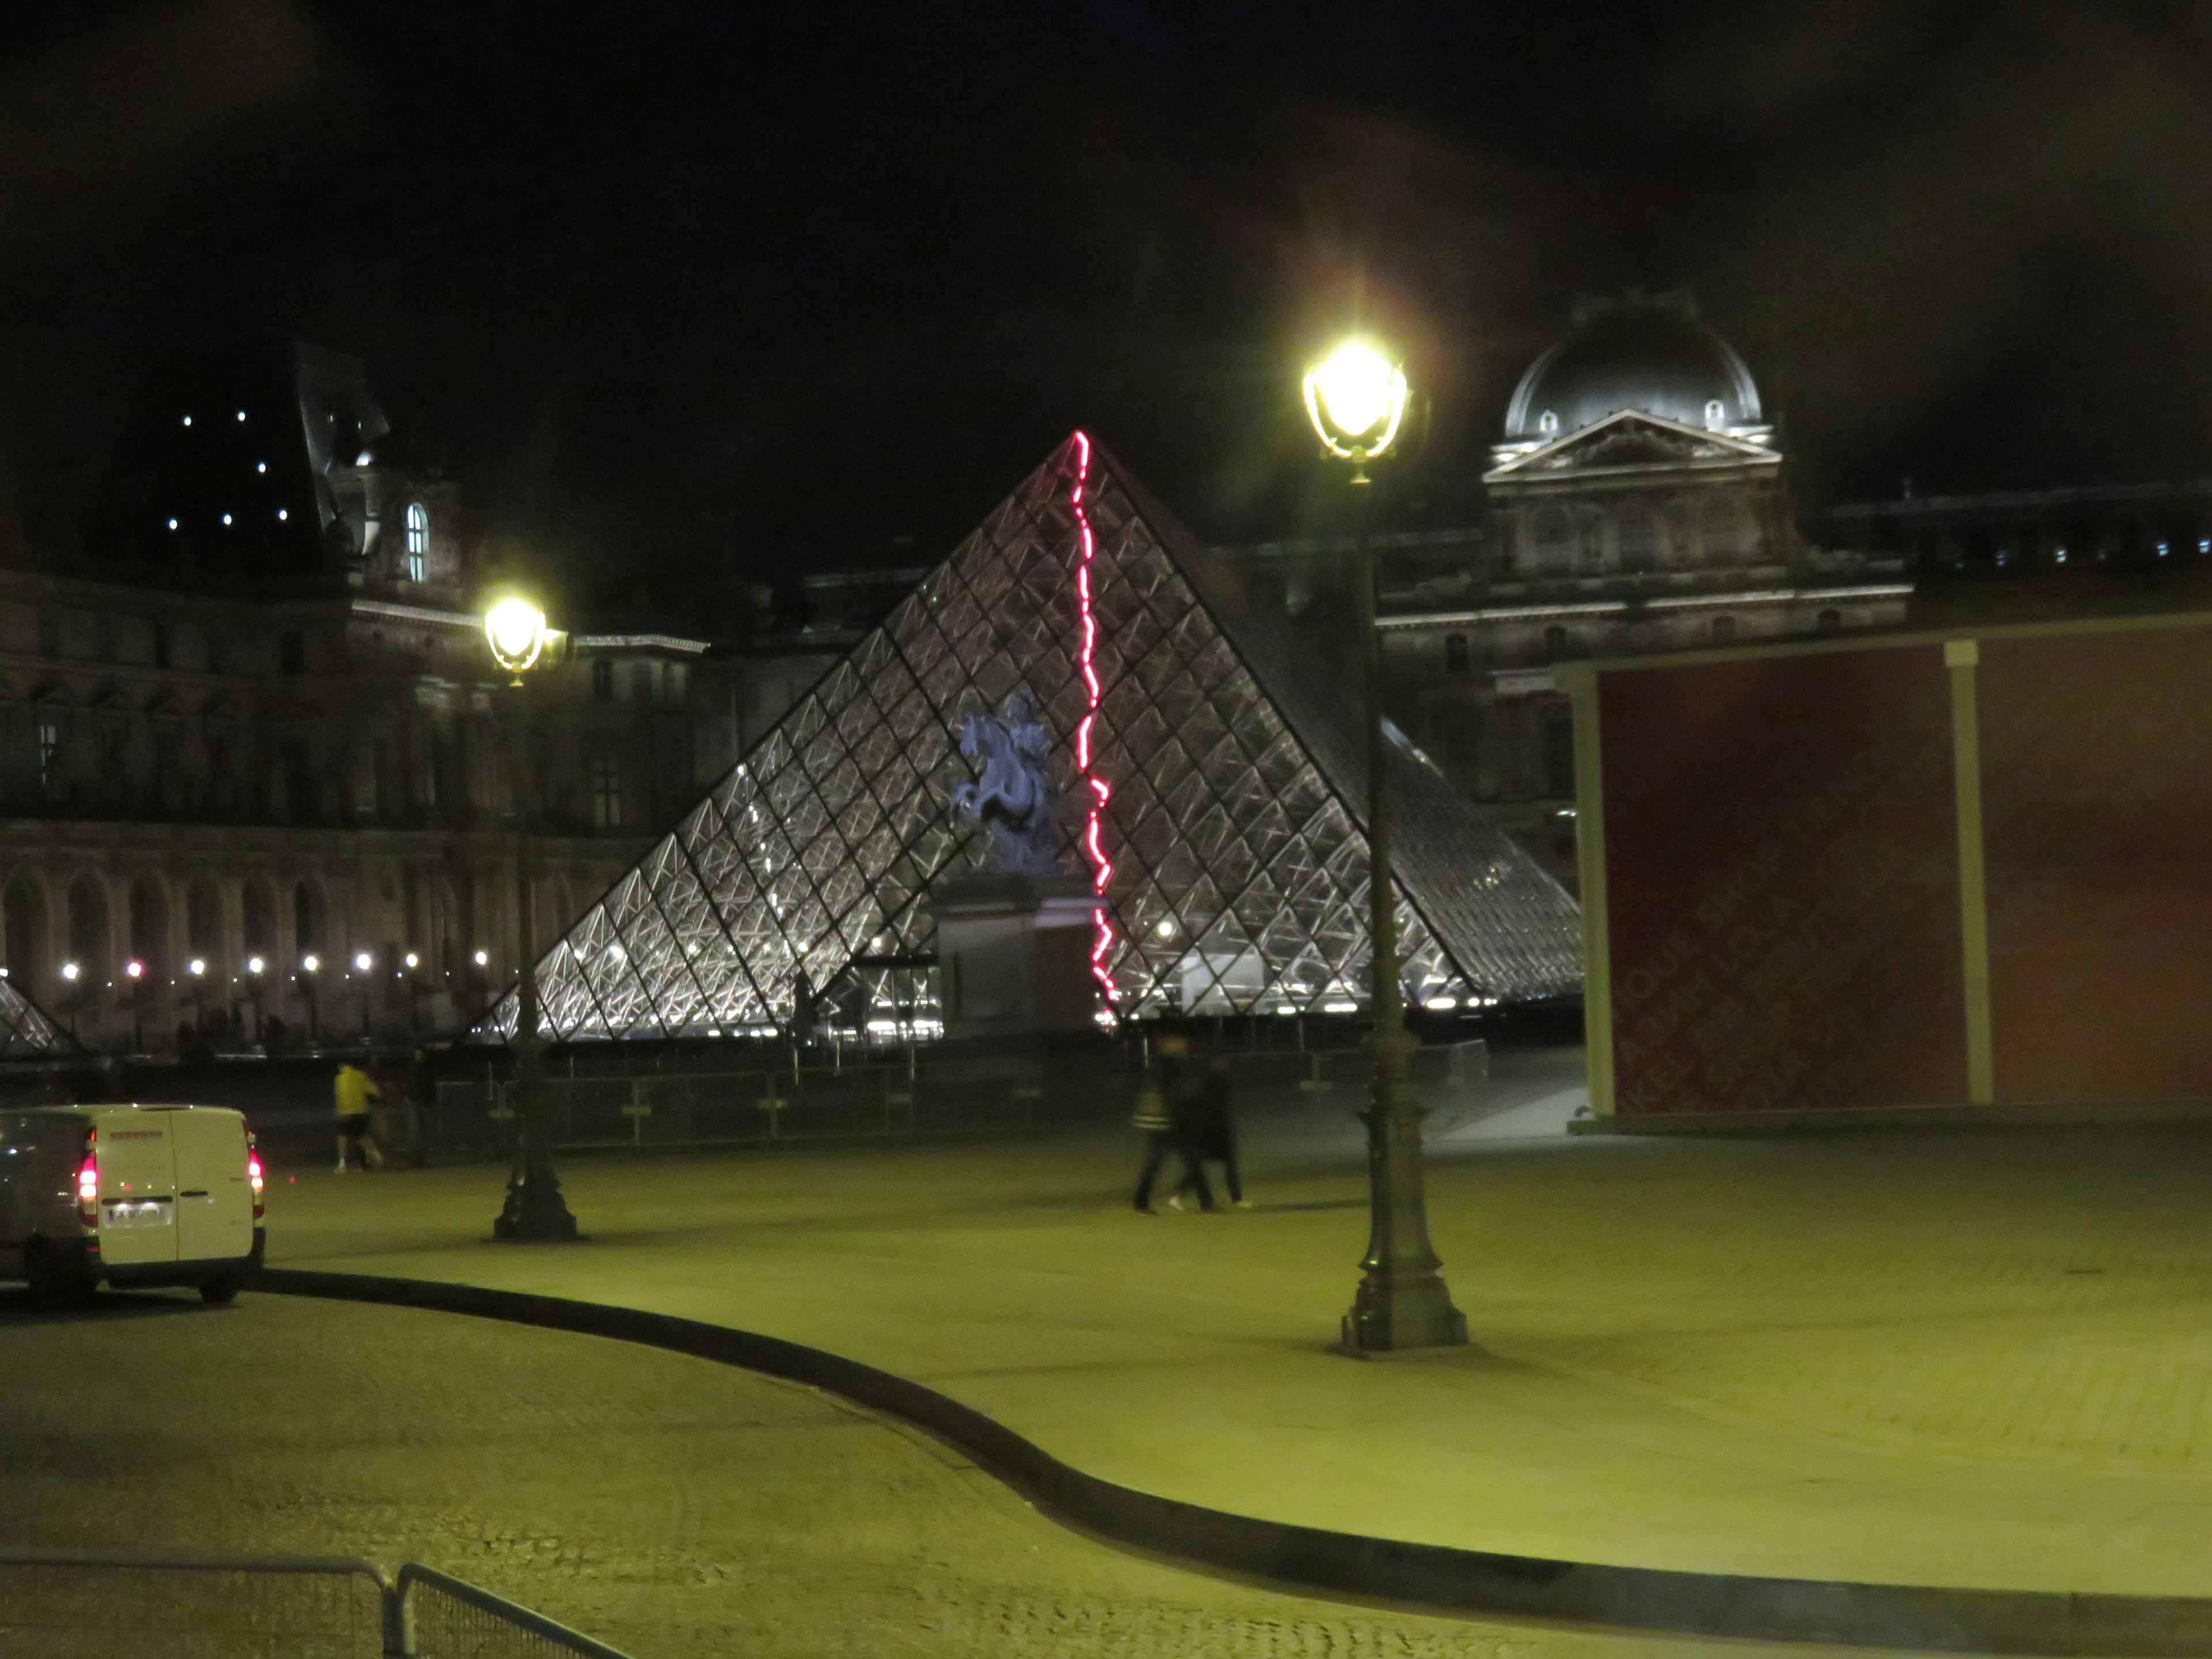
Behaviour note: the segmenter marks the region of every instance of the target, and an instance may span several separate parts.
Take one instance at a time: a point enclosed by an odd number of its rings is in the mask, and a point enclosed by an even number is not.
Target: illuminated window
[[[1445,638],[1445,666],[1448,672],[1462,673],[1467,672],[1469,665],[1469,652],[1468,637],[1462,634],[1449,634]]]
[[[1718,430],[1722,428],[1725,422],[1725,405],[1721,399],[1710,399],[1705,404],[1705,419],[1707,429]]]
[[[1557,437],[1559,428],[1559,421],[1556,411],[1546,410],[1541,414],[1539,422],[1539,432],[1541,438],[1549,439]]]
[[[592,823],[599,829],[618,829],[622,823],[622,799],[618,763],[610,757],[593,761],[592,771]]]
[[[410,582],[419,583],[424,581],[429,546],[429,526],[426,510],[419,502],[407,504],[404,513],[406,578]]]

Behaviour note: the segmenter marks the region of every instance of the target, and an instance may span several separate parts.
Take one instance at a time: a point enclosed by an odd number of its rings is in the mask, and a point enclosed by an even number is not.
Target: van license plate
[[[124,1229],[165,1226],[170,1224],[172,1206],[165,1200],[112,1201],[102,1205],[103,1225],[111,1229]]]

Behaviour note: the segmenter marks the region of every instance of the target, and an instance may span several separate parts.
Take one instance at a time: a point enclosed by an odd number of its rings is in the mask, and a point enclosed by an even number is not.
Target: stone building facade
[[[525,693],[510,689],[489,658],[459,487],[381,454],[387,434],[357,364],[302,350],[284,374],[258,383],[164,387],[163,425],[127,449],[112,493],[122,503],[75,558],[35,550],[0,573],[0,940],[8,975],[96,1048],[166,1048],[185,1022],[244,1043],[266,1014],[327,1040],[397,1039],[463,1022],[515,973],[517,787],[525,738],[517,701],[531,698],[528,756],[538,785],[536,939],[552,939],[728,762],[727,690],[704,641],[662,635],[577,635]]]
[[[1401,574],[1383,592],[1380,632],[1391,717],[1462,790],[1480,803],[1561,881],[1575,883],[1572,715],[1551,669],[1563,659],[1729,647],[1732,642],[1899,625],[1911,590],[1898,559],[1820,550],[1798,534],[1784,457],[1747,366],[1680,295],[1590,303],[1519,381],[1485,477],[1486,515],[1469,529],[1377,537],[1378,557]],[[1291,599],[1336,550],[1295,543],[1243,550],[1244,563],[1264,580],[1269,569]]]

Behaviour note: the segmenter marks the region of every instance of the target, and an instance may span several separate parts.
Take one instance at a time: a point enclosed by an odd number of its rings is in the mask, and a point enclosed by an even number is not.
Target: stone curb
[[[1218,1511],[1119,1486],[1066,1465],[996,1421],[925,1386],[824,1351],[732,1328],[602,1304],[403,1278],[270,1267],[252,1282],[261,1291],[463,1314],[635,1342],[810,1385],[914,1424],[943,1438],[1055,1517],[1119,1543],[1206,1567],[1328,1594],[1474,1614],[1592,1625],[1642,1632],[2031,1656],[2109,1656],[2111,1659],[2189,1659],[2212,1655],[2212,1598],[1917,1587],[1674,1571],[1492,1553],[1338,1533]]]

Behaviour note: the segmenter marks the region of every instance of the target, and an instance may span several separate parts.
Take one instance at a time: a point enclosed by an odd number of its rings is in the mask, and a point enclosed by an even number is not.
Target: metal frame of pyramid
[[[793,1018],[801,974],[828,1006],[880,1030],[933,1022],[926,900],[944,878],[981,863],[984,836],[951,812],[951,793],[973,774],[957,743],[961,720],[1025,686],[1054,735],[1067,781],[1066,863],[1103,897],[1091,957],[1103,998],[1117,1013],[1351,1012],[1366,1000],[1364,754],[1358,710],[1334,696],[1282,620],[1248,602],[1234,570],[1200,544],[1085,434],[1075,434],[781,719],[702,803],[579,920],[539,967],[544,1034],[564,1040],[733,1035],[780,1029]],[[1393,769],[1403,976],[1408,997],[1476,1006],[1570,997],[1581,990],[1580,927],[1573,899],[1408,744]],[[509,992],[478,1028],[489,1037],[512,1035],[516,1002]]]
[[[52,1016],[5,978],[0,976],[0,1060],[19,1060],[61,1057],[83,1053],[82,1047]]]

